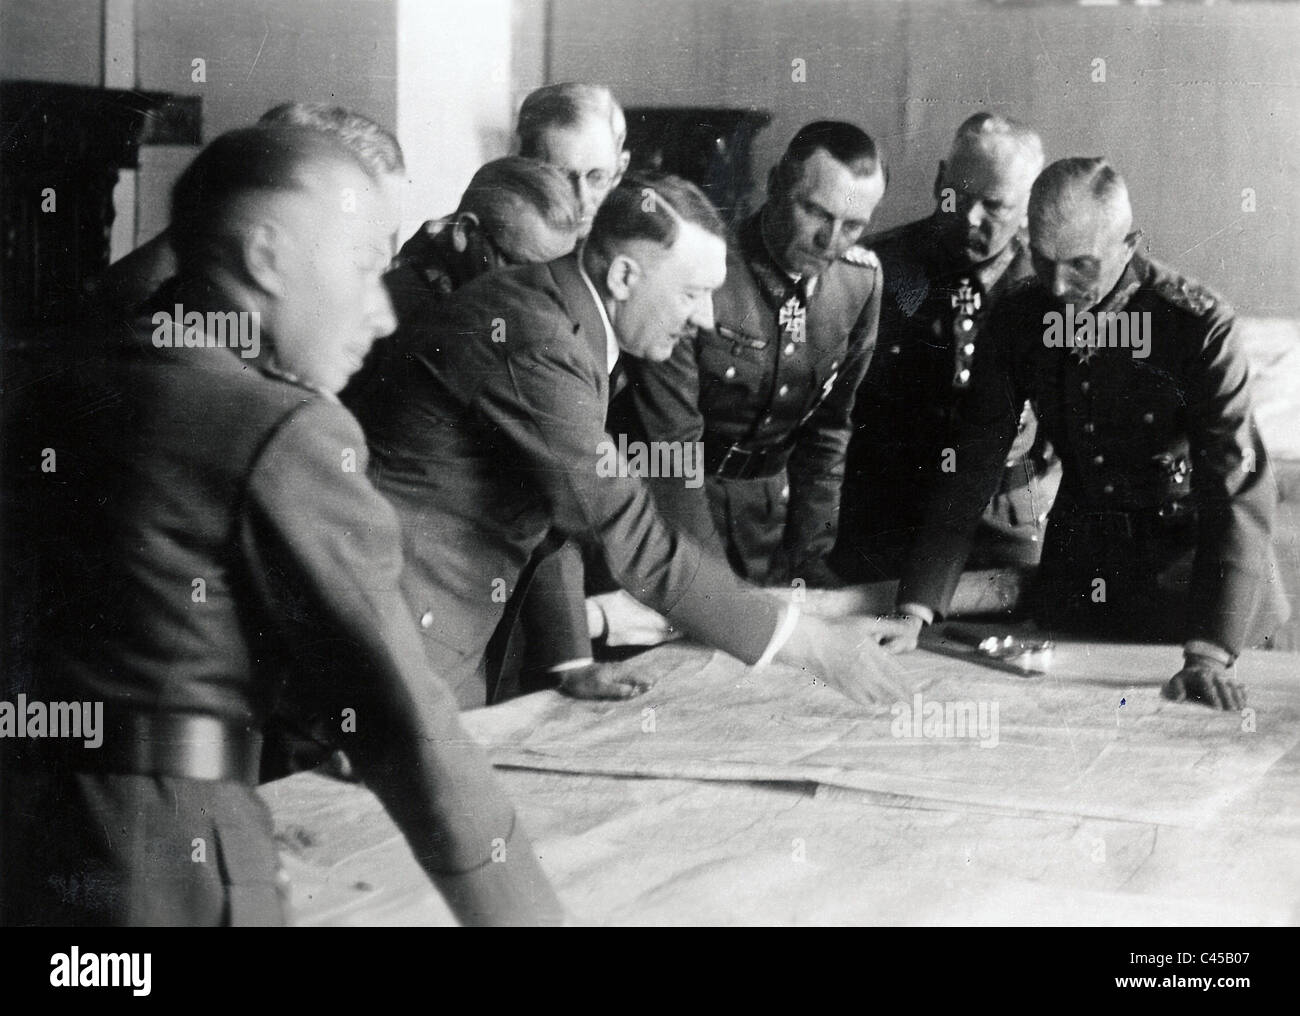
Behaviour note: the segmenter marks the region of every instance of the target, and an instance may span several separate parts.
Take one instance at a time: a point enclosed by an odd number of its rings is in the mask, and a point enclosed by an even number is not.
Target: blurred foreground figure
[[[375,340],[396,325],[380,276],[389,263],[396,212],[374,175],[341,144],[313,129],[259,128],[225,134],[199,156],[175,186],[170,234],[179,264],[170,308],[106,338],[95,356],[26,388],[6,423],[6,588],[27,590],[27,598],[6,602],[6,643],[27,650],[6,667],[7,699],[99,704],[103,721],[99,739],[5,739],[3,918],[13,924],[130,925],[276,924],[284,920],[269,814],[255,792],[263,725],[274,715],[345,751],[405,834],[415,855],[464,924],[527,923],[559,919],[558,903],[482,754],[460,725],[453,697],[429,666],[400,591],[401,551],[396,517],[367,480],[363,433],[335,396]]]
[[[938,475],[899,593],[900,610],[927,619],[946,611],[969,548],[971,532],[997,481],[1016,432],[1018,408],[1031,399],[1043,431],[1062,458],[1063,474],[1030,607],[1048,624],[1108,638],[1184,641],[1185,666],[1164,687],[1164,695],[1237,710],[1246,700],[1233,666],[1237,654],[1288,613],[1276,585],[1277,564],[1269,542],[1277,489],[1252,411],[1247,364],[1231,309],[1217,295],[1139,253],[1127,187],[1103,158],[1068,158],[1049,165],[1034,184],[1029,207],[1030,242],[1037,280],[1000,301],[988,325],[989,341],[976,351],[969,399],[964,404],[953,472]]]

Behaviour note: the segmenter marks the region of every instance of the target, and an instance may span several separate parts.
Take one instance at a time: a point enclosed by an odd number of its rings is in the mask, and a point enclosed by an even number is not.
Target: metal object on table
[[[918,647],[927,651],[1021,677],[1044,676],[1050,668],[1055,646],[1052,640],[1022,638],[1012,635],[986,635],[960,628],[946,628],[942,632],[924,633],[918,641]]]

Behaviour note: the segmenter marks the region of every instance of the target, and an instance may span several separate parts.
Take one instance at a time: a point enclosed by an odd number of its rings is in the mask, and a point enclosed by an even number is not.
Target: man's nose
[[[588,182],[585,177],[576,177],[573,182],[574,191],[584,215],[589,215],[593,213],[598,202],[598,197],[595,190]]]
[[[1073,291],[1067,279],[1065,271],[1059,268],[1055,268],[1052,273],[1051,286],[1051,291],[1053,295],[1059,299],[1068,295]]]
[[[705,296],[698,300],[687,322],[702,331],[712,331],[715,325],[712,294]]]
[[[965,218],[969,226],[973,228],[978,228],[982,226],[986,220],[987,216],[982,202],[975,201],[970,203],[965,212]]]
[[[381,282],[377,287],[376,294],[371,303],[371,311],[368,318],[372,332],[372,339],[378,339],[387,336],[396,330],[398,323],[392,304],[385,286]]]

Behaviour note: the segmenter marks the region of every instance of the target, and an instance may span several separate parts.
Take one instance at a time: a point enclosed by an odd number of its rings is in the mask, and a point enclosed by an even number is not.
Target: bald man
[[[49,372],[5,404],[6,540],[5,644],[25,648],[5,661],[6,700],[86,703],[103,719],[81,739],[6,740],[0,910],[4,923],[71,925],[274,925],[285,920],[269,813],[255,793],[263,728],[273,715],[348,755],[407,837],[415,856],[465,924],[531,923],[559,917],[559,905],[481,751],[461,728],[451,691],[430,667],[400,588],[402,557],[397,517],[366,478],[366,447],[360,427],[335,397],[373,342],[397,324],[380,278],[389,261],[397,211],[377,177],[339,142],[310,129],[264,128],[223,134],[196,158],[175,186],[170,232],[179,270],[167,306],[65,370]]]
[[[970,545],[971,528],[994,487],[1016,432],[1016,408],[1032,399],[1043,431],[1059,452],[1064,468],[1031,607],[1046,623],[1100,637],[1184,642],[1184,667],[1162,688],[1165,696],[1235,710],[1245,705],[1245,690],[1232,667],[1238,654],[1287,613],[1268,579],[1277,570],[1269,542],[1277,487],[1254,419],[1246,361],[1232,311],[1219,296],[1141,254],[1124,179],[1102,158],[1069,158],[1047,166],[1034,185],[1028,210],[1035,283],[1001,301],[988,324],[989,341],[977,349],[953,472],[938,475],[926,512],[925,526],[899,586],[900,611],[927,619],[944,615]]]
[[[981,112],[962,123],[934,181],[935,210],[930,216],[863,241],[882,261],[884,287],[876,352],[855,402],[853,436],[847,453],[838,542],[832,555],[833,568],[847,581],[864,582],[897,578],[916,531],[928,481],[942,466],[954,415],[969,385],[970,351],[980,344],[989,315],[1003,295],[1033,276],[1025,230],[1030,188],[1044,161],[1039,135],[1012,119]],[[1040,555],[1042,530],[1054,488],[1047,451],[1038,440],[1032,411],[1026,407],[996,497],[982,518],[974,553],[982,565],[1033,565]]]

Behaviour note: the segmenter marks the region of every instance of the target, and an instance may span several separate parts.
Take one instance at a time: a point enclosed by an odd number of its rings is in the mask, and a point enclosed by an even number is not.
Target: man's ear
[[[935,178],[933,184],[933,197],[936,202],[941,200],[946,169],[946,160],[940,160],[938,166]]]
[[[626,253],[619,253],[612,258],[606,273],[606,287],[612,298],[618,302],[626,301],[639,282],[643,274],[643,269],[635,259]]]
[[[631,152],[625,148],[619,155],[617,176],[620,180],[627,170],[630,163]]]
[[[245,275],[260,289],[274,297],[282,297],[286,288],[286,281],[284,277],[284,245],[288,235],[273,222],[259,221],[241,234],[240,247]]]
[[[1130,257],[1134,252],[1136,247],[1143,236],[1143,231],[1140,229],[1135,229],[1125,237],[1123,242]]]
[[[457,214],[451,226],[451,237],[453,246],[457,253],[464,254],[469,246],[471,235],[480,231],[481,227],[480,221],[474,212],[462,212]]]

